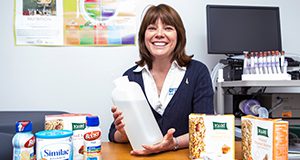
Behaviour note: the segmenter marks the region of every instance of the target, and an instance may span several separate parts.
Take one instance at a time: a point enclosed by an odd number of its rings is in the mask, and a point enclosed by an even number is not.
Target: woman
[[[179,14],[171,7],[165,4],[161,4],[156,6],[152,6],[147,10],[140,27],[138,40],[139,44],[140,60],[136,62],[137,65],[127,70],[124,74],[128,76],[129,80],[136,82],[140,85],[150,105],[157,122],[164,136],[162,142],[154,145],[143,145],[144,150],[133,150],[130,154],[137,155],[145,155],[188,147],[188,115],[191,113],[200,113],[213,114],[213,94],[212,85],[209,72],[206,66],[202,63],[191,58],[194,56],[188,56],[185,52],[186,38],[185,29]],[[117,106],[113,106],[111,110],[113,114],[114,121],[110,128],[109,137],[110,141],[121,143],[129,142],[124,127],[122,112],[118,110]]]

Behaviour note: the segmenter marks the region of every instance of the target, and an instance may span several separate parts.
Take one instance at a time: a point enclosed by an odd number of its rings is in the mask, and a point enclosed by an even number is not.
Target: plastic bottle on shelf
[[[275,64],[277,71],[278,75],[279,74],[283,73],[281,72],[280,63],[280,56],[279,58],[280,54],[279,56],[279,51],[275,51]]]
[[[259,52],[258,55],[258,62],[259,74],[265,74],[264,70],[263,66],[264,68],[263,57],[263,52]]]
[[[276,66],[276,58],[275,51],[271,51],[271,60],[272,70],[273,74],[278,74]]]
[[[264,107],[256,105],[257,106],[253,106],[250,108],[253,113],[257,116],[263,118],[269,118],[269,114],[268,110]]]
[[[250,55],[250,74],[256,74],[255,69],[255,63],[254,56],[254,52],[251,52]]]
[[[258,52],[255,52],[254,57],[254,66],[255,74],[260,74],[259,68],[259,64],[258,57],[259,56]]]
[[[163,136],[156,121],[149,105],[140,86],[137,83],[129,81],[127,75],[119,78],[114,81],[115,86],[116,86],[112,92],[112,98],[113,102],[123,114],[123,120],[125,124],[124,128],[131,145],[134,150],[139,150],[143,149],[142,144],[151,145],[160,142],[163,138]]]
[[[16,124],[16,133],[13,138],[12,140],[13,150],[13,160],[20,160],[24,159],[29,160],[34,160],[35,158],[34,152],[35,138],[33,134],[32,133],[32,122],[28,120],[24,120],[22,121],[17,121]]]
[[[249,52],[247,51],[243,51],[244,55],[243,68],[243,74],[249,74],[249,68],[250,64],[249,59]]]
[[[267,53],[265,50],[263,53],[263,66],[264,70],[263,68],[264,74],[269,74],[268,69],[267,57]]]
[[[264,107],[262,107],[258,101],[253,99],[247,99],[249,100],[244,100],[240,102],[239,107],[239,108],[244,114],[249,115],[253,115],[263,118],[269,118],[269,114],[268,110]]]
[[[101,130],[99,126],[100,123],[99,118],[98,116],[87,116],[86,119],[86,127],[84,135],[84,160],[102,160],[101,145],[101,134],[102,134]]]
[[[268,51],[267,54],[267,61],[268,73],[270,74],[274,74],[274,72],[272,70],[272,59],[271,61],[272,58],[271,51]]]

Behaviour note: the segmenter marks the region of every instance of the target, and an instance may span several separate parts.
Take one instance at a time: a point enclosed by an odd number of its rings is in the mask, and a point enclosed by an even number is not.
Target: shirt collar
[[[140,72],[145,69],[146,71],[150,71],[149,70],[147,65],[141,66],[138,65],[136,69],[133,70],[133,72]]]
[[[186,67],[181,67],[176,60],[172,62],[171,67],[170,69],[174,69],[177,68],[181,70],[186,70]],[[145,70],[149,72],[149,69],[147,65],[146,64],[143,66],[136,66],[138,67],[134,70],[132,71],[135,72],[140,72],[145,69]]]
[[[173,61],[171,67],[171,69],[173,69],[177,68],[181,70],[186,70],[186,67],[181,67],[178,63],[177,61]]]

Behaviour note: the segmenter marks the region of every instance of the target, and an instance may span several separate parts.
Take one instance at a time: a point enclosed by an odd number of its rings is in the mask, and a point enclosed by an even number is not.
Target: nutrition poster
[[[135,0],[15,0],[15,35],[16,45],[30,45],[79,46],[110,46],[131,45],[135,44],[136,23],[135,10]]]

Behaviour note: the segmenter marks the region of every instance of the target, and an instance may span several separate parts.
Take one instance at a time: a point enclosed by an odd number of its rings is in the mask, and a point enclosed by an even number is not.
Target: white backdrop
[[[1,22],[0,37],[0,111],[11,110],[59,110],[78,113],[90,113],[99,115],[101,119],[101,127],[103,131],[103,140],[107,142],[107,136],[112,117],[110,110],[112,104],[110,95],[113,88],[112,81],[119,76],[121,76],[126,69],[134,65],[134,61],[138,60],[138,51],[137,46],[117,47],[112,48],[108,47],[45,47],[23,46],[14,46],[13,23],[13,12],[14,0],[6,0],[1,2],[0,9],[0,18]],[[284,50],[288,53],[295,53],[300,55],[299,39],[300,35],[299,9],[300,1],[296,0],[284,0],[280,1],[268,0],[191,0],[187,1],[175,0],[136,0],[137,4],[137,28],[139,27],[142,11],[147,4],[151,4],[166,3],[174,7],[181,15],[185,25],[187,33],[187,54],[195,54],[194,58],[204,62],[211,70],[221,57],[225,56],[207,55],[206,38],[206,4],[264,5],[271,6],[279,6],[281,15],[282,44]]]

